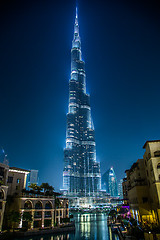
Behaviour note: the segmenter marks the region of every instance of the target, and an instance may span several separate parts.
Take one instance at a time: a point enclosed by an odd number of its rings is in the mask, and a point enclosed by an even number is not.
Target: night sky
[[[9,165],[27,169],[39,169],[40,182],[48,182],[58,189],[62,186],[63,160],[63,149],[65,145],[66,117],[68,102],[68,84],[70,77],[70,52],[73,35],[73,27],[75,15],[75,1],[71,0],[51,1],[32,0],[10,1],[5,0],[0,2],[0,114],[0,144],[5,150],[8,155]],[[142,158],[144,153],[143,146],[146,140],[160,139],[160,7],[157,1],[116,0],[96,1],[79,0],[78,4],[80,33],[82,44],[83,59],[86,63],[87,85],[87,91],[91,96],[91,108],[96,133],[97,153],[97,160],[101,162],[101,169],[102,175],[109,167],[113,166],[118,179],[125,176],[124,171],[132,165],[138,158]]]

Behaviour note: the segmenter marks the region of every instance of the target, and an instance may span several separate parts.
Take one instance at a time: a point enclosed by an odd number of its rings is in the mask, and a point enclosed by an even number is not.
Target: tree
[[[29,187],[31,189],[35,192],[33,193],[37,193],[40,194],[42,189],[40,185],[39,187],[36,183],[31,183]]]
[[[23,214],[23,218],[22,218],[24,222],[23,225],[25,227],[28,229],[29,228],[29,224],[33,221],[32,214],[29,212],[24,212]]]
[[[46,195],[53,196],[54,192],[52,191],[54,191],[54,187],[50,185],[47,183],[42,183],[40,187],[41,187],[42,190],[43,188],[44,194],[44,195],[48,196]]]
[[[44,193],[44,195],[49,188],[51,186],[47,183],[42,183],[41,186],[42,190],[43,188]]]
[[[15,226],[16,228],[19,223],[20,223],[21,217],[21,216],[20,212],[13,210],[12,211],[8,213],[7,218],[8,222],[10,226],[10,228],[14,230]]]
[[[38,187],[36,183],[32,183],[29,185],[29,189],[30,188],[33,190],[37,190],[37,186]]]

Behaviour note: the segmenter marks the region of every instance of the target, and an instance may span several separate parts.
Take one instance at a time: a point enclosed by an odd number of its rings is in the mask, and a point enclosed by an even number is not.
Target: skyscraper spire
[[[72,48],[79,48],[80,50],[81,46],[81,42],[79,34],[79,30],[78,17],[78,9],[76,6],[76,14],[75,18],[74,31],[74,37],[72,43]]]
[[[75,21],[76,19],[78,23],[78,7],[76,7],[76,18]]]

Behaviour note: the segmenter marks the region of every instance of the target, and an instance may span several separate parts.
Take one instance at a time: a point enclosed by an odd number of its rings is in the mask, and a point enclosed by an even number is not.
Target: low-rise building
[[[43,192],[34,192],[33,190],[29,191],[25,190],[26,188],[26,182],[27,176],[30,171],[24,169],[12,167],[8,169],[8,178],[7,182],[8,186],[8,200],[6,205],[5,224],[4,224],[6,228],[9,226],[7,220],[7,213],[14,211],[20,212],[21,216],[21,222],[15,226],[21,228],[25,226],[25,222],[23,220],[23,214],[27,212],[32,216],[32,220],[28,227],[32,229],[33,228],[38,228],[53,227],[56,225],[61,223],[69,218],[69,212],[68,199],[60,197],[60,193],[53,192],[53,196],[48,196]]]
[[[123,179],[122,185],[123,191],[123,200],[125,205],[128,205],[129,204],[128,199],[128,182],[126,177],[124,178]],[[127,170],[126,171],[127,173]]]
[[[19,210],[21,214],[21,221],[19,225],[20,229],[21,228],[23,227],[23,215],[25,212],[29,212],[32,216],[33,221],[32,222],[29,227],[30,228],[36,228],[53,227],[58,224],[58,225],[63,222],[63,219],[69,218],[69,215],[68,200],[64,198],[56,197],[56,192],[53,197],[34,194],[27,194],[23,193],[23,195],[14,199],[14,205],[18,205],[19,206]],[[56,204],[57,200],[58,198],[58,204]]]
[[[120,179],[118,185],[118,196],[121,198],[119,199],[123,199],[123,188],[122,187],[123,179]]]
[[[138,159],[136,163],[134,163],[130,169],[125,171],[127,176],[125,180],[124,178],[123,185],[123,191],[124,199],[129,201],[131,212],[131,216],[140,222],[160,223],[160,139],[155,141],[147,141],[143,148],[146,150],[144,154],[143,159]]]
[[[8,185],[8,195],[10,196],[17,195],[21,194],[22,190],[26,188],[26,184],[27,176],[30,172],[31,171],[15,167],[11,167],[9,168],[8,179],[7,183]]]
[[[8,176],[9,166],[3,163],[0,163],[0,232],[2,229],[2,227],[4,215],[5,207],[6,203],[7,195],[8,188],[7,183]]]

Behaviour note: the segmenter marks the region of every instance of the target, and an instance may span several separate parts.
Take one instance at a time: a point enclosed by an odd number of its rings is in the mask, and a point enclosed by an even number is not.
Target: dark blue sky
[[[35,0],[31,1],[6,1],[0,2],[0,114],[0,144],[8,154],[10,166],[39,170],[40,182],[48,182],[57,188],[62,187],[63,155],[65,144],[66,117],[68,100],[68,83],[70,76],[70,51],[73,34],[73,28],[75,13],[75,1],[48,1]],[[143,156],[144,151],[142,147],[146,140],[160,139],[160,14],[160,9],[158,1],[130,1],[120,0],[93,1],[79,0],[79,19],[83,58],[86,63],[87,89],[91,96],[92,114],[96,132],[97,150],[97,158],[101,163],[101,169],[102,173],[113,165],[118,178],[124,177],[124,172],[135,161]]]

